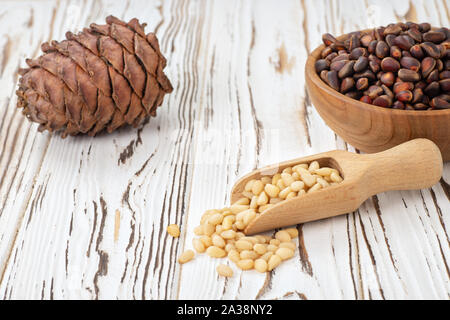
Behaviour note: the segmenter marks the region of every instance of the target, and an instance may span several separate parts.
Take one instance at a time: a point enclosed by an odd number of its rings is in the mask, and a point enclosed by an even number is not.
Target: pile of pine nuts
[[[264,235],[246,236],[243,231],[251,221],[263,212],[279,202],[322,189],[339,183],[343,180],[340,175],[338,170],[328,167],[321,167],[316,160],[308,164],[299,164],[295,166],[286,168],[280,173],[273,175],[251,180],[245,185],[242,198],[235,202],[230,207],[207,210],[201,218],[200,225],[194,228],[194,232],[198,237],[194,238],[192,243],[194,250],[198,253],[205,253],[214,258],[222,258],[226,257],[237,265],[241,270],[255,270],[262,273],[270,271],[277,267],[281,262],[294,256],[296,246],[293,240],[299,236],[296,228],[288,228],[276,232],[274,236]],[[232,269],[228,266],[222,264],[217,267],[217,271],[221,276],[229,277],[233,275]],[[180,254],[179,263],[185,263],[193,259],[195,255],[191,249]]]

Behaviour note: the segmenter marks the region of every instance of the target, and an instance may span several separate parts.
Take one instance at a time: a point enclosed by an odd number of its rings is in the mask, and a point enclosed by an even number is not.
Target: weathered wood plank
[[[300,234],[296,256],[268,275],[236,271],[235,277],[226,280],[217,276],[215,267],[220,262],[201,255],[183,267],[176,263],[177,254],[191,246],[192,232],[204,210],[228,205],[230,188],[237,178],[253,168],[291,158],[337,148],[355,151],[325,125],[311,104],[305,90],[303,72],[307,54],[319,44],[322,32],[341,33],[406,20],[429,21],[437,25],[449,25],[448,4],[444,1],[311,1],[238,1],[55,1],[6,1],[0,12],[0,104],[0,297],[6,299],[22,298],[89,299],[174,299],[178,298],[211,299],[376,299],[421,298],[447,299],[450,293],[449,258],[450,166],[446,163],[442,182],[427,190],[383,193],[369,199],[355,213],[298,226]],[[124,19],[135,17],[148,23],[147,31],[156,30],[162,50],[168,59],[167,73],[176,89],[166,99],[156,118],[138,129],[122,129],[115,133],[94,138],[82,137],[64,139],[35,132],[36,126],[28,123],[14,108],[16,71],[25,57],[37,55],[41,41],[62,38],[66,30],[78,30],[92,22],[102,23],[109,13]],[[178,223],[183,231],[179,240],[169,237],[164,230],[169,223]]]

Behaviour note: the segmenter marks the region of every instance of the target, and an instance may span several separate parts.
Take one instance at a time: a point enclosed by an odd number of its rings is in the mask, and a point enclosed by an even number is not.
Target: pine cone
[[[67,31],[66,40],[59,42],[43,43],[41,47],[44,54],[36,59],[26,59],[29,68],[19,70],[20,75],[17,106],[23,108],[23,113],[32,121],[40,123],[39,131],[47,130],[51,132],[61,130],[63,137],[80,133],[86,133],[92,136],[104,129],[109,133],[126,124],[137,126],[150,116],[156,116],[156,108],[161,105],[164,95],[171,92],[173,88],[163,71],[167,61],[160,52],[158,41],[154,33],[145,34],[144,29],[146,24],[142,24],[135,18],[126,23],[110,15],[106,20],[106,25],[92,24],[77,35]]]

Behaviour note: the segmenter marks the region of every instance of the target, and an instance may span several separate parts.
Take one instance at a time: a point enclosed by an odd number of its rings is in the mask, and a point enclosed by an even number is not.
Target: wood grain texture
[[[0,299],[61,299],[367,299],[448,299],[450,294],[449,248],[450,202],[450,166],[446,163],[441,181],[429,189],[381,193],[366,200],[359,209],[351,214],[299,225],[298,250],[295,257],[267,275],[236,271],[234,277],[226,280],[216,275],[215,266],[220,262],[201,255],[181,267],[175,260],[181,251],[191,247],[192,232],[204,210],[227,205],[232,185],[241,176],[258,167],[284,160],[335,149],[355,151],[326,126],[312,106],[305,90],[304,70],[307,54],[319,44],[322,32],[337,34],[408,19],[448,26],[450,17],[447,0],[419,1],[336,1],[314,0],[278,1],[154,1],[70,0],[14,1],[3,1],[0,10],[0,266]],[[40,42],[52,39],[62,39],[66,30],[77,31],[91,22],[102,23],[109,13],[126,20],[135,17],[148,24],[147,31],[155,30],[168,63],[167,72],[175,91],[166,98],[156,117],[138,129],[121,129],[109,136],[66,138],[40,133],[15,109],[17,68],[24,65],[24,57],[38,56]],[[181,236],[177,239],[168,236],[165,229],[172,222],[181,226]]]

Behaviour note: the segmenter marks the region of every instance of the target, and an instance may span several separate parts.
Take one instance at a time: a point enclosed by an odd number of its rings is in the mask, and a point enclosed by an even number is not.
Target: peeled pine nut
[[[248,270],[252,269],[254,265],[254,261],[251,259],[243,259],[245,260],[240,260],[237,262],[237,266],[241,269],[244,270]]]
[[[225,230],[227,231],[223,231],[221,234],[222,237],[227,240],[234,239],[236,236],[236,232],[233,230]]]
[[[238,213],[246,210],[250,208],[249,207],[248,205],[232,205],[230,208],[230,209],[233,214],[237,214]]]
[[[259,258],[261,259],[256,259],[254,263],[254,268],[259,272],[263,273],[267,272],[267,269],[268,265],[266,261],[266,260]]]
[[[259,214],[280,202],[328,187],[343,181],[337,169],[326,167],[320,168],[320,164],[316,160],[308,164],[304,163],[291,167],[287,167],[272,176],[265,176],[247,181],[241,198],[234,202],[231,206],[220,209],[213,209],[205,211],[200,220],[200,226],[194,228],[194,233],[200,237],[193,239],[192,243],[196,252],[201,253],[205,252],[210,256],[216,258],[226,257],[235,263],[240,269],[245,270],[255,269],[259,272],[265,272],[270,271],[277,267],[282,261],[293,257],[297,247],[293,241],[299,234],[297,228],[289,228],[278,231],[273,237],[266,235],[246,236],[243,231]],[[232,269],[226,265],[218,265],[217,271],[221,276],[232,276]],[[189,261],[195,255],[191,249],[192,253],[186,252],[179,257],[180,261]]]
[[[279,246],[279,248],[288,248],[294,251],[295,251],[296,247],[294,243],[292,242],[282,242]]]
[[[194,228],[194,234],[198,236],[204,235],[203,234],[203,226],[201,225]]]
[[[223,238],[216,234],[215,234],[211,237],[213,245],[217,247],[224,248],[226,244]]]
[[[281,247],[274,253],[277,255],[283,260],[289,259],[289,258],[293,257],[294,253],[293,249]]]
[[[286,242],[291,241],[291,238],[288,232],[284,230],[280,230],[282,231],[278,231],[275,235],[275,238],[281,242]]]
[[[212,242],[211,237],[205,235],[201,237],[200,236],[200,240],[204,245],[206,247],[212,246]]]
[[[274,206],[272,205],[274,204],[267,204],[262,206],[261,206],[258,208],[258,212],[262,213],[264,211]]]
[[[290,187],[292,191],[297,192],[303,189],[304,189],[305,185],[304,182],[300,181],[294,181],[290,186]]]
[[[331,181],[336,182],[342,182],[343,179],[340,176],[337,172],[332,172],[330,175],[330,177]]]
[[[214,258],[221,258],[226,256],[227,255],[226,251],[216,246],[211,246],[207,248],[206,253],[210,256]]]
[[[235,244],[236,248],[241,251],[246,250],[251,250],[253,248],[253,244],[251,242],[243,240],[237,240]]]
[[[315,170],[314,171],[313,173],[323,176],[327,176],[331,175],[332,171],[333,172],[331,168],[325,167],[324,168],[320,168]]]
[[[271,198],[269,202],[271,203],[269,204],[276,204],[284,200],[280,198]]]
[[[184,263],[188,262],[193,259],[195,255],[194,251],[190,250],[186,250],[179,256],[178,261],[180,264],[184,264]]]
[[[272,179],[271,177],[266,176],[261,178],[261,183],[262,181],[263,185],[265,185],[269,183],[271,183]]]
[[[308,191],[308,193],[316,191],[322,189],[322,185],[319,183],[317,183],[313,185]]]
[[[233,224],[235,220],[235,216],[234,215],[230,215],[225,217],[222,222],[222,226],[224,230],[229,230],[231,229]]]
[[[289,187],[284,188],[279,194],[279,197],[282,199],[286,199],[287,195],[293,190]]]
[[[250,191],[243,191],[242,194],[243,196],[249,199],[251,199],[253,197],[253,193]]]
[[[298,172],[299,167],[300,168],[304,169],[308,169],[309,165],[308,167],[308,164],[299,164],[295,166],[294,165],[293,170]]]
[[[270,184],[266,184],[264,188],[265,191],[267,195],[271,198],[276,198],[278,195],[280,191],[280,190],[276,185]]]
[[[258,203],[258,196],[252,196],[250,204],[250,208],[252,209],[256,209],[258,206],[257,201]]]
[[[242,205],[249,205],[250,202],[248,198],[242,198],[240,199],[233,203],[233,204]]]
[[[196,252],[201,253],[205,252],[206,249],[205,246],[201,240],[194,238],[193,241],[193,246]]]
[[[285,188],[286,188],[286,186],[282,179],[280,179],[276,184],[279,189],[282,190]]]
[[[276,174],[272,177],[272,185],[276,185],[277,183],[281,178],[281,174],[278,173]]]
[[[203,225],[203,234],[209,236],[211,236],[215,231],[215,226],[211,224],[208,222],[204,224]]]
[[[282,173],[281,176],[283,181],[286,186],[289,186],[295,181],[294,178],[292,178],[291,174],[286,173]]]
[[[266,261],[268,261],[273,254],[273,252],[269,251],[267,252],[260,257],[262,259]]]
[[[228,253],[228,258],[232,261],[236,263],[240,260],[240,255],[238,251],[236,250],[230,250]]]
[[[228,254],[231,250],[235,250],[236,249],[234,245],[235,244],[229,243],[225,246],[225,250]]]
[[[269,242],[269,244],[277,246],[281,243],[281,241],[277,239],[271,239]]]
[[[252,194],[259,195],[261,193],[264,187],[263,183],[259,180],[257,180],[253,183],[252,188],[252,190],[250,190],[254,193]]]
[[[269,200],[268,196],[267,195],[263,190],[258,197],[257,201],[257,205],[261,206],[267,204]]]
[[[243,259],[251,259],[253,260],[258,258],[259,256],[256,252],[248,250],[245,250],[240,252],[240,258]]]
[[[302,169],[299,172],[300,175],[302,180],[306,186],[310,187],[313,186],[316,182],[316,177],[313,176],[308,170]]]
[[[321,184],[322,188],[324,188],[330,185],[325,179],[319,177],[318,179],[317,177],[317,183]]]
[[[232,277],[233,275],[233,271],[229,266],[222,264],[221,264],[216,267],[216,271],[217,271],[219,275],[226,277]]]
[[[283,168],[282,173],[287,173],[291,174],[292,172],[292,168],[288,167],[284,169]]]
[[[265,237],[262,235],[255,235],[254,238],[256,238],[258,242],[257,244],[261,244],[266,243],[266,237]]]
[[[287,195],[285,200],[287,200],[297,197],[297,193],[292,191],[293,192],[291,192]]]
[[[253,246],[253,249],[257,254],[262,255],[266,253],[267,251],[267,246],[263,244],[259,243]]]
[[[180,236],[180,230],[177,224],[172,224],[167,227],[167,231],[172,237],[176,238]]]
[[[288,228],[283,230],[285,231],[289,234],[291,238],[296,238],[298,235],[298,230],[295,228]]]
[[[275,254],[271,256],[268,261],[268,271],[270,271],[277,267],[282,261],[281,257]]]
[[[320,167],[318,162],[316,161],[312,161],[314,162],[311,162],[308,168],[308,171],[313,172],[318,169],[320,168],[318,167]]]
[[[252,189],[253,183],[257,180],[251,179],[253,180],[248,181],[245,186],[244,189],[244,190],[248,192],[252,191]]]

